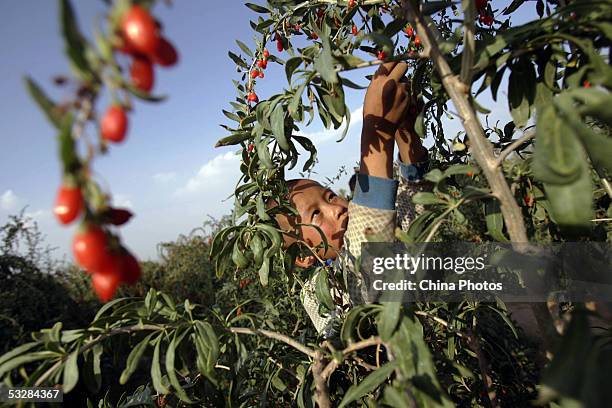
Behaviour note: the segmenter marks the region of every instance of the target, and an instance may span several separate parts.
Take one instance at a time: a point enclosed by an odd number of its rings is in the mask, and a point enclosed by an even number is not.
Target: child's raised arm
[[[407,70],[407,65],[402,62],[390,62],[380,66],[374,75],[365,96],[363,112],[363,125],[361,141],[361,153],[360,174],[384,178],[392,178],[393,158],[396,131],[404,116],[409,100],[407,93],[407,84],[401,81]]]

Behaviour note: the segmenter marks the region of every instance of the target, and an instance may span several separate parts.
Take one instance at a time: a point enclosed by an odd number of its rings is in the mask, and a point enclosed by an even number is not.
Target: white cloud
[[[218,155],[203,165],[199,170],[196,175],[192,176],[183,187],[179,188],[175,193],[179,195],[191,193],[197,193],[209,191],[211,187],[233,187],[237,181],[240,173],[239,168],[240,157],[233,152],[229,152]]]
[[[123,194],[115,194],[113,197],[113,206],[117,207],[128,208],[133,208],[133,205],[131,201],[127,195]]]
[[[298,132],[297,135],[305,136],[312,140],[316,147],[331,140],[335,141],[340,139],[345,127],[345,122],[343,122],[341,126],[337,129],[324,129],[320,131],[314,132]],[[351,132],[356,126],[360,125],[363,120],[363,106],[360,107],[351,112],[351,119],[347,133],[347,134]]]
[[[176,178],[176,173],[174,172],[163,172],[153,175],[153,177],[154,181],[161,184],[166,184],[171,182],[175,180]]]
[[[3,193],[0,197],[0,209],[7,211],[15,210],[18,206],[20,200],[13,191],[10,189]]]

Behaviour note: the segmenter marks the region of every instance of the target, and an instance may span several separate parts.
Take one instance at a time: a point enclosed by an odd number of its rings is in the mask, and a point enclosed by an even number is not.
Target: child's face
[[[315,181],[303,179],[297,181],[292,186],[289,199],[300,215],[296,218],[283,216],[279,221],[282,228],[288,226],[292,229],[296,228],[302,240],[306,242],[310,247],[315,247],[322,243],[321,235],[316,228],[308,225],[295,226],[298,224],[313,224],[320,228],[327,239],[328,247],[327,252],[322,247],[317,254],[324,259],[335,259],[338,251],[342,248],[344,235],[348,222],[348,202],[335,194],[332,190],[325,188]]]

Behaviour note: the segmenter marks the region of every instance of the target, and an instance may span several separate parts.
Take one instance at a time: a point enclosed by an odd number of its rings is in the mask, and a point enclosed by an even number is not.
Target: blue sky
[[[130,129],[126,143],[111,147],[109,154],[97,160],[94,165],[100,184],[110,187],[116,205],[130,207],[136,215],[131,222],[120,230],[125,243],[143,259],[156,259],[157,243],[172,240],[202,225],[209,215],[216,217],[229,213],[233,201],[224,199],[230,195],[239,176],[238,159],[232,148],[214,149],[214,142],[227,134],[217,125],[228,122],[221,112],[235,96],[232,79],[239,79],[234,64],[226,55],[229,49],[239,52],[234,40],[239,39],[252,46],[253,33],[247,21],[258,16],[243,5],[243,0],[219,1],[190,1],[182,0],[169,7],[160,2],[153,11],[164,24],[165,35],[175,43],[180,53],[180,65],[171,69],[156,69],[155,93],[170,95],[162,104],[138,103],[130,118]],[[58,25],[57,2],[48,0],[40,2],[1,2],[0,8],[4,23],[0,27],[0,47],[2,54],[0,68],[0,84],[3,96],[0,100],[0,226],[8,215],[15,214],[27,204],[27,214],[37,221],[51,246],[56,247],[55,257],[71,260],[70,243],[75,226],[60,227],[52,216],[51,209],[61,177],[54,131],[25,92],[22,81],[23,74],[31,75],[57,100],[66,95],[50,84],[52,76],[69,72]],[[319,149],[318,179],[335,175],[342,164],[351,169],[358,159],[361,105],[364,91],[347,91],[347,104],[354,113],[351,129],[344,142],[335,144],[338,132],[325,130],[317,120],[304,133],[312,137]],[[265,79],[259,80],[257,91],[261,100],[287,86],[283,67],[269,63]],[[88,37],[95,17],[104,11],[103,1],[74,2],[81,27]],[[491,117],[506,122],[509,116],[502,113],[505,101],[497,105]],[[452,135],[461,128],[458,120],[447,122],[446,135]],[[371,69],[352,74],[351,78],[365,85],[364,75],[371,73]],[[480,102],[488,106],[491,102],[487,93]],[[347,176],[336,185],[340,188],[346,186]],[[103,99],[97,107],[101,111],[107,102]],[[272,45],[269,51],[277,53]]]

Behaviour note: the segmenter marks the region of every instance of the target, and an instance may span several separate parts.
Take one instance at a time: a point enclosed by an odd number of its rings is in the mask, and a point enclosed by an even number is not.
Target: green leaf
[[[503,233],[503,229],[504,223],[503,217],[501,213],[500,206],[498,201],[494,199],[490,199],[485,202],[485,221],[486,219],[487,232],[491,237],[500,242],[510,242]]]
[[[163,394],[169,394],[169,391],[162,381],[162,376],[160,364],[160,348],[162,337],[165,335],[162,333],[157,337],[152,361],[151,366],[151,377],[154,388],[158,393]]]
[[[1,356],[0,357],[0,367],[5,363],[19,355],[24,353],[28,351],[34,347],[41,344],[40,342],[29,342],[17,347]]]
[[[331,52],[331,46],[328,37],[321,37],[323,48],[320,54],[315,58],[314,63],[314,69],[320,74],[324,81],[328,82],[333,84],[338,82],[338,76],[334,66],[335,62]]]
[[[256,4],[250,3],[246,3],[245,6],[258,13],[270,13],[272,12],[268,9],[262,6]]]
[[[124,83],[124,85],[131,94],[144,101],[153,102],[159,102],[164,101],[168,97],[165,95],[153,95],[149,93],[143,91],[138,88],[131,83]]]
[[[416,192],[412,197],[412,201],[416,204],[428,205],[439,204],[443,204],[446,202],[434,194],[427,192]]]
[[[525,86],[524,82],[525,78],[519,73],[513,70],[508,81],[508,102],[512,117],[517,127],[522,128],[526,125],[530,115],[530,109],[529,102],[526,95]]]
[[[285,114],[284,109],[282,103],[277,103],[272,112],[271,117],[272,132],[276,139],[280,148],[287,153],[290,150],[288,141],[285,134]]]
[[[301,57],[292,57],[287,60],[285,64],[285,72],[287,77],[287,81],[291,84],[291,79],[294,72],[301,64],[303,60],[302,59]]]
[[[388,341],[391,337],[396,328],[400,318],[401,312],[401,303],[396,301],[394,302],[383,302],[383,307],[377,318],[377,325],[378,331],[383,341]]]
[[[78,382],[79,377],[78,364],[78,359],[79,351],[78,349],[72,352],[71,352],[65,362],[63,372],[63,384],[62,388],[64,393],[68,393],[75,387]]]
[[[93,393],[97,393],[101,386],[102,379],[100,361],[101,356],[103,352],[103,348],[102,344],[97,344],[87,355],[83,369],[84,381],[88,389]]]
[[[316,281],[315,293],[317,298],[321,303],[327,310],[333,310],[335,307],[332,296],[330,291],[329,286],[328,274],[326,269],[322,268],[319,272]]]
[[[184,331],[181,335],[178,334],[179,330],[176,330],[166,352],[165,364],[169,380],[179,398],[183,401],[190,404],[193,402],[189,398],[180,384],[176,374],[175,363],[176,349],[181,342],[184,337],[188,332]]]
[[[253,53],[246,44],[238,40],[236,40],[236,42],[242,51],[250,57],[253,57]]]
[[[425,15],[429,15],[434,14],[447,8],[451,6],[453,2],[447,1],[432,1],[422,5],[421,9],[421,13]]]
[[[577,181],[583,174],[583,163],[579,153],[583,150],[580,143],[559,118],[554,105],[538,106],[535,148],[533,163],[534,176],[539,180],[551,184],[567,184]]]
[[[60,0],[61,29],[65,45],[65,51],[71,62],[72,66],[75,70],[78,76],[84,80],[89,81],[94,79],[96,75],[92,70],[85,56],[86,49],[87,45],[84,38],[78,28],[72,5],[69,0]]]
[[[264,244],[260,234],[254,233],[250,241],[250,247],[254,257],[255,265],[259,266],[263,260]]]
[[[234,245],[232,253],[232,260],[237,267],[241,269],[245,269],[249,264],[248,258],[243,254],[243,251],[239,244],[240,241],[241,240],[237,239],[234,244]]]
[[[121,375],[119,382],[123,385],[127,383],[131,376],[135,371],[142,356],[146,349],[151,338],[155,333],[152,333],[147,336],[133,348],[129,355],[127,359],[126,366]]]
[[[341,82],[343,86],[346,86],[350,88],[359,90],[366,89],[367,89],[367,86],[363,86],[359,85],[348,79],[343,77],[340,77]]]
[[[61,125],[63,114],[54,102],[49,98],[35,81],[27,76],[24,79],[27,90],[51,123],[57,128],[59,129]]]
[[[219,140],[217,142],[215,145],[215,148],[225,146],[236,145],[242,142],[251,138],[251,131],[245,131],[243,132],[238,132],[226,137]]]
[[[347,391],[339,406],[341,408],[373,391],[388,378],[397,366],[397,362],[393,361],[384,365],[367,376],[364,380],[357,384],[351,386]]]
[[[13,358],[0,365],[0,377],[1,379],[4,375],[12,370],[28,363],[40,360],[48,359],[57,357],[57,353],[50,351],[42,351],[30,353]]]
[[[268,281],[270,270],[270,257],[265,257],[263,260],[262,264],[258,271],[259,278],[262,285],[262,286],[266,286],[268,285]]]
[[[249,68],[246,62],[247,61],[245,61],[237,55],[230,51],[228,51],[228,56],[239,66],[243,68],[248,69]]]
[[[587,228],[591,226],[590,220],[594,218],[593,207],[592,203],[593,199],[593,188],[590,175],[585,172],[578,180],[566,185],[559,185],[544,183],[544,189],[549,202],[552,215],[558,225],[567,228]]]

